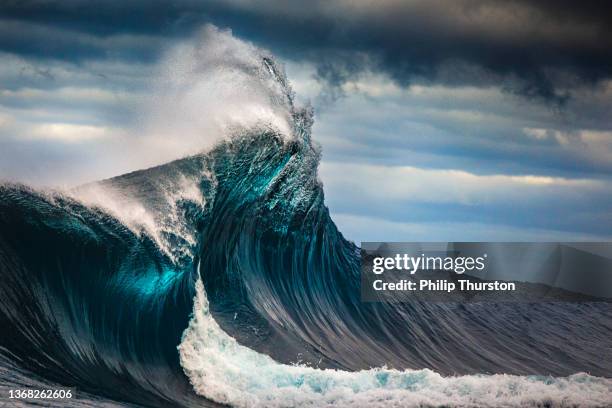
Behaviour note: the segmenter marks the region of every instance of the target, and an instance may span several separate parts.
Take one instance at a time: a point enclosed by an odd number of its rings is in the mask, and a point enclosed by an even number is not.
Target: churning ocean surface
[[[267,77],[290,121],[289,133],[262,126],[238,132],[207,151],[174,162],[65,191],[37,190],[18,184],[0,184],[0,391],[5,398],[9,389],[75,386],[76,399],[38,402],[50,406],[216,406],[223,403],[234,407],[360,406],[612,406],[612,305],[608,302],[467,303],[363,303],[360,297],[360,248],[344,238],[331,219],[317,173],[321,149],[311,140],[312,112],[295,106],[287,81],[271,58],[259,59],[256,74]]]

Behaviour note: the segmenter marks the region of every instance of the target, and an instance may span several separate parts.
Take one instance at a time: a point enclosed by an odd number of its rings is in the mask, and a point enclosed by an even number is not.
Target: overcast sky
[[[254,84],[206,68],[217,65],[227,45],[241,50],[265,49],[283,63],[299,100],[313,104],[316,115],[313,136],[324,148],[320,171],[328,205],[341,230],[352,240],[575,240],[612,239],[612,8],[604,1],[490,1],[266,1],[254,3],[245,1],[107,1],[95,6],[85,1],[3,1],[0,5],[0,177],[36,185],[69,186],[152,165],[193,153],[207,142],[189,133],[219,133],[219,119],[237,115],[275,117],[274,111],[227,108],[258,100],[255,92],[240,93]],[[142,144],[142,134],[158,134]],[[178,83],[173,78],[188,71]],[[201,77],[192,77],[195,65]],[[190,91],[176,93],[177,86]]]

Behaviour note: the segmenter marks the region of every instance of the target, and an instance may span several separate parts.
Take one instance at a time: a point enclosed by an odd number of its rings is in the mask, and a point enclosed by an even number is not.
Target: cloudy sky
[[[204,146],[206,141],[190,135],[219,132],[219,118],[241,114],[274,118],[274,111],[234,109],[248,99],[254,107],[258,96],[245,89],[251,86],[212,70],[200,69],[201,77],[176,76],[198,66],[216,66],[225,46],[265,49],[283,63],[300,102],[310,102],[316,111],[314,138],[324,148],[320,174],[333,217],[347,236],[355,240],[612,240],[612,8],[604,1],[459,0],[455,1],[264,1],[256,3],[239,0],[213,1],[106,1],[94,6],[85,1],[3,1],[0,5],[0,178],[26,182],[38,186],[70,186],[179,158]],[[201,59],[194,49],[214,50]]]

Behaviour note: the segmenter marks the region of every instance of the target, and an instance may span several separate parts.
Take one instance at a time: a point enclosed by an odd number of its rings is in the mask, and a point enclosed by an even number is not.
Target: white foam
[[[171,260],[176,261],[182,256],[194,256],[191,252],[195,246],[197,241],[195,231],[184,217],[178,204],[182,201],[189,201],[201,207],[205,205],[205,198],[198,185],[200,178],[213,179],[209,172],[204,172],[198,177],[189,177],[182,175],[170,180],[171,187],[164,187],[165,179],[151,181],[160,185],[159,191],[162,195],[158,198],[163,200],[162,209],[156,212],[147,208],[136,195],[129,190],[116,189],[111,185],[96,183],[66,192],[72,197],[77,199],[86,205],[99,207],[117,219],[134,233],[138,235],[146,233]],[[182,239],[187,245],[175,245],[166,238],[172,234]]]
[[[537,406],[544,404],[556,407],[579,406],[610,406],[612,402],[612,380],[595,377],[582,373],[563,378],[504,375],[473,375],[444,377],[430,370],[409,370],[401,371],[381,368],[352,372],[281,364],[269,357],[241,345],[222,330],[210,314],[208,301],[202,282],[197,280],[193,317],[178,347],[182,366],[197,394],[217,402],[237,407],[320,407],[324,406],[387,407],[433,406],[484,407]]]

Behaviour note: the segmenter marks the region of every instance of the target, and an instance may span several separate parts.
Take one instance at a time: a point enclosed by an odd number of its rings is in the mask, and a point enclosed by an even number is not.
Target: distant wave
[[[609,303],[465,304],[402,303],[361,303],[359,285],[359,248],[342,237],[325,206],[322,186],[316,175],[321,151],[311,140],[312,112],[295,107],[287,81],[269,57],[261,63],[284,88],[287,107],[292,116],[293,130],[289,136],[264,127],[252,129],[217,144],[212,150],[161,166],[85,186],[70,192],[36,191],[21,185],[0,185],[0,383],[2,388],[50,383],[77,387],[82,396],[79,403],[131,403],[149,406],[195,406],[225,404],[236,406],[563,406],[609,406],[612,402],[612,361],[605,357],[612,349],[612,308]]]

